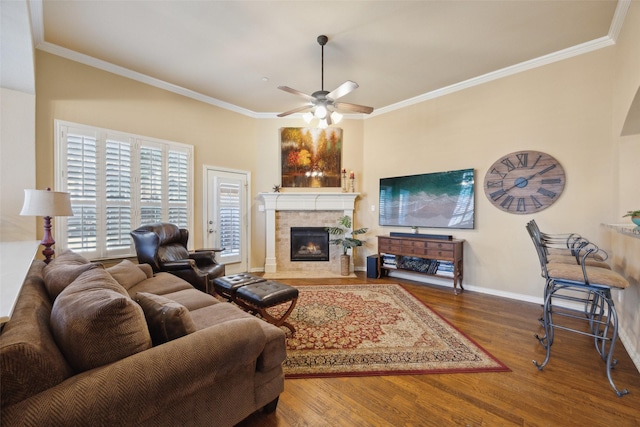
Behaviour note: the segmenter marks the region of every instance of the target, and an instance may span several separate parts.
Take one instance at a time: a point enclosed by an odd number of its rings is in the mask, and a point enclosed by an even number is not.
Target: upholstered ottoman
[[[237,274],[215,278],[213,281],[213,288],[216,293],[226,299],[232,301],[234,300],[235,294],[238,289],[246,285],[266,281],[266,279],[246,273]]]
[[[293,310],[296,304],[299,293],[297,288],[274,281],[264,280],[241,286],[235,291],[234,300],[238,305],[250,312],[260,314],[263,319],[279,327],[284,326],[288,328],[294,334],[296,329],[289,323],[286,320]],[[266,309],[284,303],[289,303],[290,305],[284,314],[277,318],[267,312]]]

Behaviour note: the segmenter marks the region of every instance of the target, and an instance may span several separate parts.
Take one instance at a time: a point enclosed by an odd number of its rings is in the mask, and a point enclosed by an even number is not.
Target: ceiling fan
[[[314,117],[320,119],[320,125],[330,125],[339,121],[343,116],[338,112],[362,113],[369,114],[373,111],[373,107],[364,106],[360,105],[335,101],[359,87],[357,83],[349,80],[343,83],[331,92],[324,90],[324,46],[328,40],[327,35],[319,35],[317,40],[322,49],[321,90],[314,92],[310,95],[286,86],[279,86],[278,89],[288,92],[301,97],[308,101],[305,105],[290,110],[276,115],[279,117],[284,117],[294,113],[301,112],[307,110],[313,110],[313,114],[309,111],[303,116],[308,123]]]

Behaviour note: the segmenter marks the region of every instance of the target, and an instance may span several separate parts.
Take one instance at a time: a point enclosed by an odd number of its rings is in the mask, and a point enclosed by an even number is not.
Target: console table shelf
[[[464,290],[462,283],[463,277],[463,246],[464,240],[445,240],[416,237],[404,237],[378,236],[378,277],[379,279],[385,270],[403,270],[416,272],[431,276],[453,279],[454,294],[458,294],[458,284],[461,291]],[[417,258],[425,260],[425,265],[432,261],[449,262],[453,264],[453,277],[435,272],[426,272],[399,266],[392,267],[384,264],[383,259],[383,254]]]

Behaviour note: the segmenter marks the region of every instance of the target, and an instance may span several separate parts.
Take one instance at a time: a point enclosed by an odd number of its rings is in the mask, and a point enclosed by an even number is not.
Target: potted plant
[[[628,211],[623,217],[631,217],[632,222],[638,226],[640,226],[640,210],[636,210],[632,211]]]
[[[362,228],[350,231],[352,226],[352,221],[350,216],[346,215],[338,219],[338,225],[331,227],[327,227],[328,233],[333,236],[339,236],[333,239],[330,239],[330,243],[339,246],[341,245],[343,252],[341,256],[341,274],[345,276],[349,275],[350,261],[350,256],[347,252],[348,249],[363,245],[363,241],[358,239],[357,235],[366,233],[369,230],[366,228]]]

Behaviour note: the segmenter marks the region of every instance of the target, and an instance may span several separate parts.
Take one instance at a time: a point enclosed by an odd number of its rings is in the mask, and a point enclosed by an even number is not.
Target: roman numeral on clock
[[[535,208],[538,209],[544,205],[535,197],[536,196],[531,195],[530,198]]]
[[[523,168],[527,166],[528,160],[528,153],[518,153],[516,155],[518,162],[517,167],[519,168]]]
[[[526,210],[526,203],[525,198],[521,197],[523,198],[518,198],[517,207],[517,211],[520,212],[525,212]]]
[[[545,196],[553,199],[557,194],[554,192],[547,189],[541,187],[541,188],[538,189],[537,192]]]
[[[496,174],[500,176],[503,180],[507,175],[507,173],[502,173],[498,170],[496,168],[492,168],[491,172],[492,174]]]
[[[503,181],[501,180],[499,181],[487,181],[487,188],[494,188],[498,187],[502,188],[503,186]]]
[[[550,185],[559,184],[561,183],[561,179],[559,178],[555,178],[551,179],[545,179],[541,180],[542,185],[543,184]]]
[[[515,169],[516,167],[513,163],[509,158],[508,158],[501,160],[501,163],[507,166],[508,172],[509,172]]]
[[[504,189],[500,189],[490,194],[490,196],[492,199],[492,200],[496,201],[506,194],[506,192]]]
[[[542,175],[549,171],[553,169],[558,165],[555,164],[553,164],[551,165],[539,172],[537,173],[540,175]]]
[[[510,207],[514,199],[514,196],[508,195],[505,199],[501,204],[502,207],[506,209],[510,209]]]

